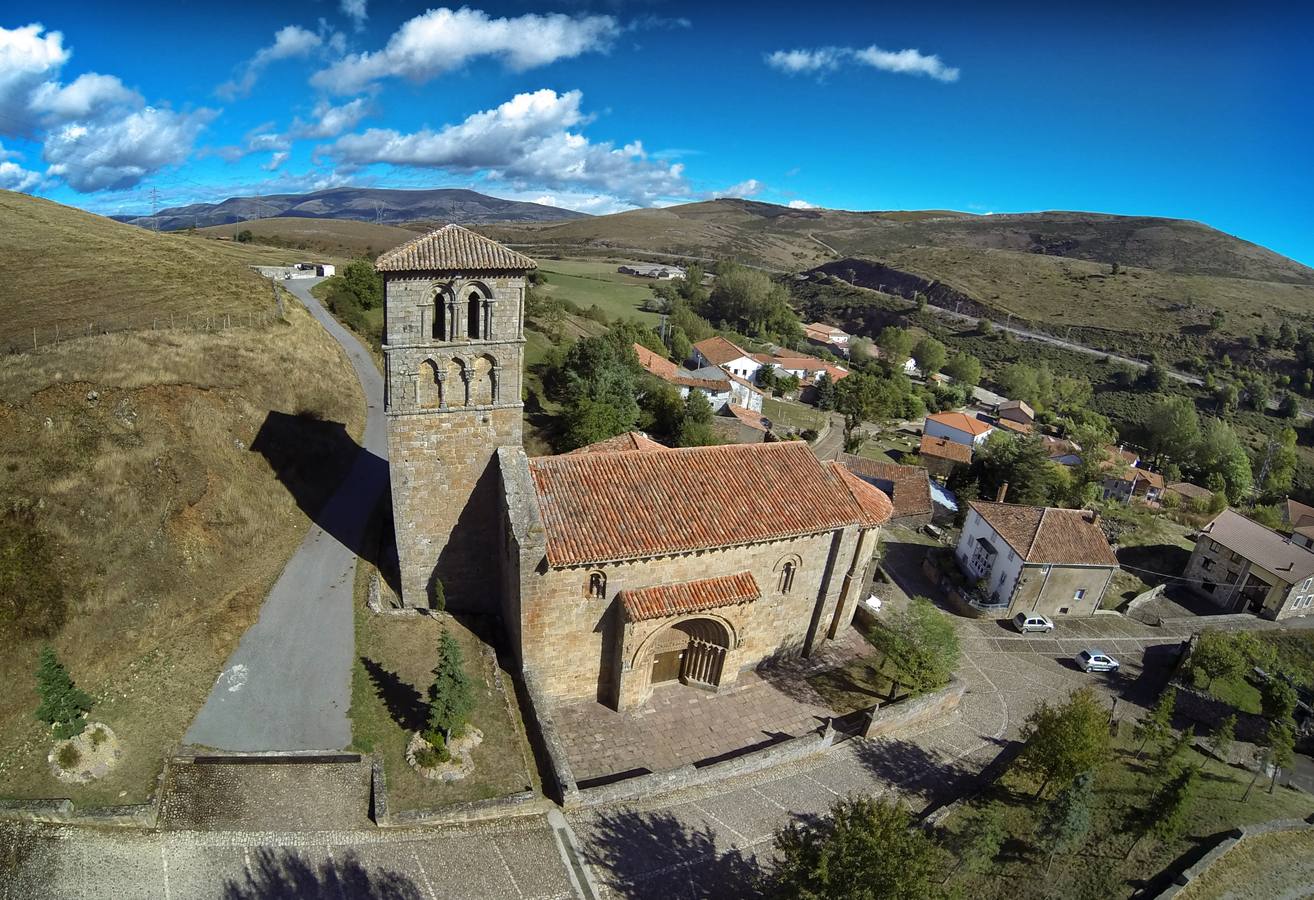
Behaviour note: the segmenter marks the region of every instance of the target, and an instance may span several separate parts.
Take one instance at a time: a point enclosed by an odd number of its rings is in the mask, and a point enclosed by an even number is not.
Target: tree
[[[828,372],[823,372],[817,380],[814,389],[814,401],[817,407],[825,412],[835,408],[836,394],[835,384]]]
[[[1201,437],[1200,421],[1194,404],[1189,398],[1182,396],[1164,397],[1152,406],[1143,424],[1147,448],[1160,459],[1190,460]]]
[[[369,260],[358,259],[348,263],[341,275],[344,286],[355,298],[362,309],[372,309],[382,304],[384,297],[384,288],[382,276]]]
[[[981,495],[993,498],[1000,487],[1006,482],[1009,486],[1007,500],[1016,503],[1049,507],[1060,502],[1071,486],[1062,467],[1050,461],[1048,452],[1039,434],[1018,436],[997,429],[974,455],[968,476],[979,482]]]
[[[982,377],[982,367],[980,361],[973,355],[962,353],[955,353],[944,366],[944,373],[959,383],[972,387],[979,385]]]
[[[1210,417],[1204,421],[1199,440],[1194,451],[1195,469],[1208,483],[1215,475],[1218,479],[1209,485],[1212,489],[1221,489],[1233,503],[1238,502],[1249,493],[1253,483],[1253,476],[1248,455],[1244,444],[1231,425],[1220,419]]]
[[[977,327],[978,332],[983,336],[987,336],[993,333],[994,329],[994,325],[993,321],[986,318],[982,318],[978,320]]]
[[[241,229],[235,236],[235,241],[242,243],[248,243],[253,241],[254,237],[253,232],[249,229]]]
[[[1153,357],[1138,380],[1138,385],[1145,390],[1155,392],[1163,390],[1167,383],[1170,376],[1169,371],[1159,359]]]
[[[52,647],[46,645],[40,652],[39,665],[36,675],[38,694],[41,700],[34,714],[38,720],[54,727],[54,736],[61,740],[74,737],[83,731],[85,716],[92,706],[92,698],[76,686],[66,669],[58,659]]]
[[[1217,386],[1213,393],[1218,412],[1222,415],[1228,415],[1236,411],[1239,404],[1239,391],[1234,383],[1227,382]]]
[[[678,326],[668,328],[667,339],[667,345],[671,356],[677,363],[682,364],[691,358],[693,351],[692,343],[684,330]]]
[[[1193,672],[1199,672],[1207,678],[1206,689],[1211,689],[1216,678],[1233,678],[1242,671],[1244,662],[1229,634],[1212,629],[1205,629],[1199,636],[1188,661]]]
[[[1294,713],[1298,700],[1297,692],[1283,677],[1271,675],[1260,686],[1261,709],[1263,716],[1271,722],[1279,722],[1291,718]]]
[[[1214,755],[1224,762],[1228,762],[1230,750],[1235,738],[1235,728],[1237,720],[1236,714],[1231,714],[1222,720],[1207,741],[1209,748]]]
[[[1161,694],[1153,710],[1144,718],[1139,721],[1134,731],[1134,737],[1141,742],[1137,752],[1137,759],[1140,759],[1147,745],[1152,742],[1157,743],[1165,738],[1172,730],[1171,722],[1174,714],[1177,694],[1176,688],[1170,685]]]
[[[691,390],[685,402],[684,413],[677,434],[677,442],[679,447],[709,446],[718,443],[711,426],[713,414],[710,404],[705,394],[698,390]]]
[[[1296,418],[1300,411],[1300,403],[1296,395],[1290,391],[1284,391],[1281,397],[1278,409],[1279,413],[1283,418],[1292,419]]]
[[[972,873],[978,873],[986,870],[991,866],[1003,843],[1008,837],[1008,832],[996,807],[990,806],[979,810],[964,822],[961,828],[951,840],[951,847],[957,862],[945,879],[946,884],[961,867]]]
[[[1176,735],[1175,739],[1170,743],[1165,745],[1161,750],[1158,763],[1160,769],[1166,768],[1171,762],[1181,758],[1192,745],[1195,739],[1194,726],[1189,726]]]
[[[429,702],[426,738],[431,744],[445,746],[454,734],[459,735],[466,723],[474,704],[473,688],[465,671],[460,646],[445,627],[440,634],[438,662],[433,671],[434,680],[429,690]]]
[[[958,662],[960,650],[957,633],[950,621],[938,612],[927,598],[918,596],[912,599],[906,608],[874,627],[868,637],[895,669],[895,681],[915,694],[938,688],[948,682]]]
[[[1225,315],[1222,310],[1216,309],[1211,312],[1208,325],[1210,330],[1216,331],[1222,328],[1225,322]]]
[[[1273,769],[1268,793],[1273,794],[1279,772],[1292,764],[1294,757],[1295,733],[1294,723],[1289,717],[1273,723],[1268,726],[1265,742],[1268,750],[1268,760]]]
[[[562,416],[562,449],[573,449],[632,430],[637,423],[640,411],[637,399],[640,370],[632,344],[634,334],[614,332],[605,335],[578,340],[568,350],[559,366],[554,367],[547,380],[548,391],[566,401]]]
[[[940,371],[944,366],[947,359],[947,351],[943,343],[930,336],[925,336],[915,344],[912,350],[912,355],[923,377],[928,377]]]
[[[1297,448],[1297,432],[1292,428],[1288,427],[1283,429],[1278,439],[1272,446],[1262,487],[1265,493],[1272,497],[1281,497],[1291,490],[1298,461]]]
[[[923,830],[913,827],[909,814],[895,802],[869,797],[836,800],[826,820],[791,824],[776,833],[774,841],[777,861],[766,883],[768,896],[791,900],[853,900],[876,897],[885,900],[930,900],[944,895],[934,881],[944,856]]]
[[[1185,827],[1191,799],[1198,781],[1199,770],[1198,766],[1188,766],[1179,772],[1151,796],[1144,821],[1148,824],[1148,832],[1161,842],[1167,842],[1175,839]],[[1132,849],[1137,845],[1133,842]]]
[[[894,326],[886,326],[880,333],[877,339],[877,343],[883,356],[894,369],[899,369],[910,356],[912,352],[913,343],[912,336],[908,331]]]
[[[773,283],[767,274],[731,263],[720,263],[718,267],[717,279],[706,302],[698,310],[711,321],[724,321],[738,331],[754,336],[771,338],[790,345],[802,337],[802,329],[797,316],[790,305],[787,291],[782,285]]]
[[[1082,773],[1049,804],[1038,826],[1037,833],[1041,847],[1048,852],[1047,873],[1051,867],[1055,854],[1068,853],[1079,847],[1092,828],[1091,813],[1094,777],[1093,772],[1088,771]]]
[[[1023,770],[1040,776],[1043,780],[1036,794],[1040,797],[1051,782],[1066,786],[1081,773],[1095,769],[1109,755],[1109,712],[1092,688],[1084,687],[1072,692],[1065,703],[1053,707],[1044,699],[1025,721],[1021,736],[1026,743],[1018,762]]]

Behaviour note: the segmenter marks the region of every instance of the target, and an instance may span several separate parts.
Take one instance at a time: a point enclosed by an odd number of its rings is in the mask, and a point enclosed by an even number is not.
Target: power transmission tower
[[[158,190],[153,186],[150,191],[151,207],[152,211],[151,215],[153,228],[157,233],[159,229],[159,223],[157,215],[159,203],[158,200]]]

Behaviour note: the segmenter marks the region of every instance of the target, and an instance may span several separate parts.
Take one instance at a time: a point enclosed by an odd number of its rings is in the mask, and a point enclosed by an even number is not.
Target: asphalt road
[[[383,379],[365,348],[308,293],[319,278],[282,282],[343,347],[362,385],[368,408],[364,445],[348,477],[322,511],[262,605],[258,622],[245,633],[185,736],[185,743],[229,751],[297,751],[342,749],[352,741],[348,716],[354,644],[352,604],[356,554],[366,521],[388,485],[386,432],[383,410]]]

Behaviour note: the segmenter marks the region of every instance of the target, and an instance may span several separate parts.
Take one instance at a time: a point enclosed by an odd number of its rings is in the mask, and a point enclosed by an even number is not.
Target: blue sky
[[[1314,265],[1314,12],[1296,5],[1195,3],[715,4],[636,2],[492,3],[453,9],[372,0],[323,0],[319,2],[141,5],[63,3],[0,14],[0,185],[106,213],[150,211],[152,189],[162,206],[345,184],[403,187],[459,186],[595,212],[727,196],[850,209],[949,208],[975,212],[1075,209],[1196,219]]]

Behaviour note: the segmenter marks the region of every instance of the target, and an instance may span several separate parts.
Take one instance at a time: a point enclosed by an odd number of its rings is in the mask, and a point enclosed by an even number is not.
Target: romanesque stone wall
[[[799,652],[813,631],[818,642],[828,636],[859,535],[855,528],[786,540],[599,566],[552,569],[539,557],[522,567],[520,628],[523,664],[535,672],[546,695],[556,701],[595,699],[615,705],[620,681],[639,667],[640,680],[645,686],[651,637],[678,619],[641,623],[627,631],[617,594],[628,589],[684,582],[751,570],[763,595],[755,602],[711,610],[708,615],[722,621],[731,628],[738,648],[732,648],[735,666],[748,668],[779,652]],[[588,596],[590,573],[601,572],[606,578],[605,598]],[[791,560],[797,567],[790,591],[782,591],[782,569]]]

